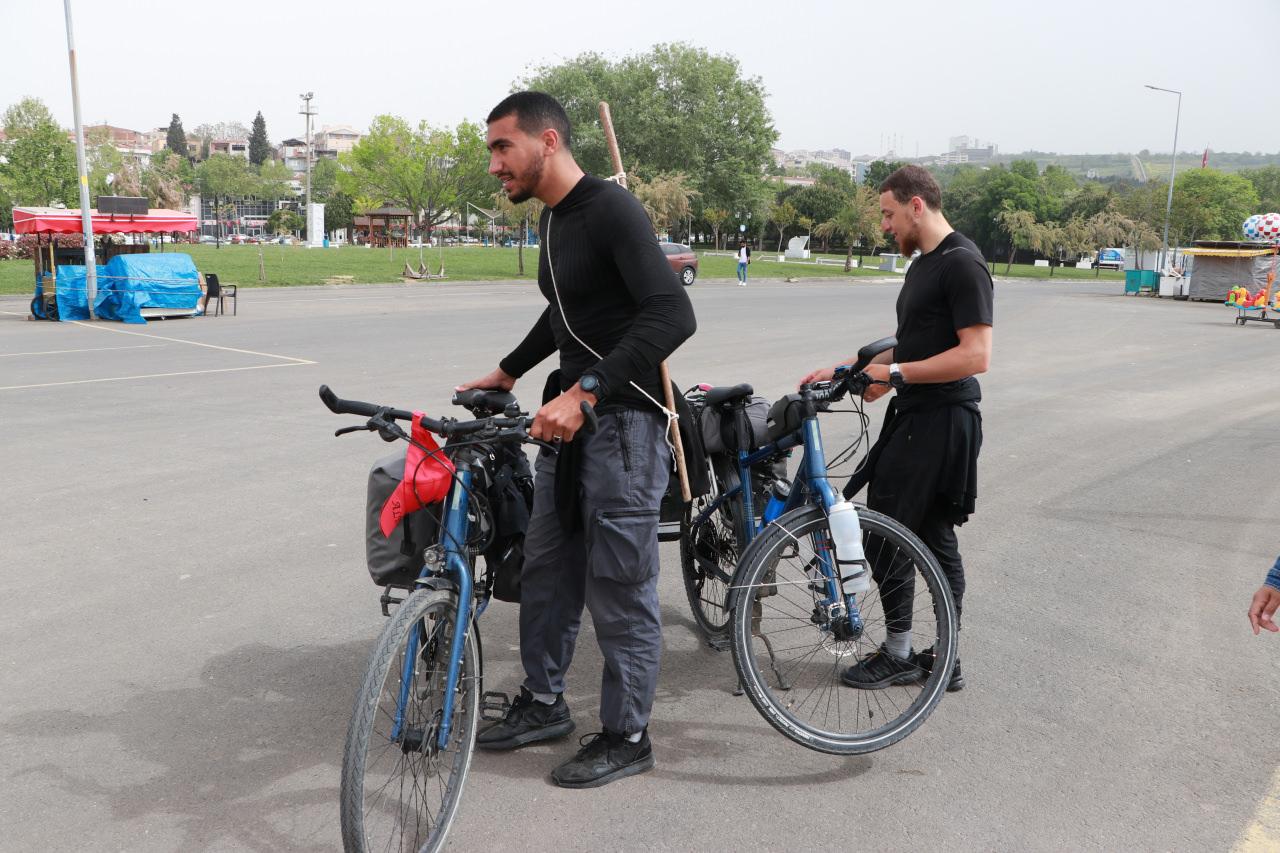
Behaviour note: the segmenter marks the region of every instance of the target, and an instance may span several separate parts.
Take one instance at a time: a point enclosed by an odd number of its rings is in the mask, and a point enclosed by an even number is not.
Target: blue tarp
[[[95,300],[95,313],[101,319],[122,321],[128,323],[146,323],[140,312],[144,308],[195,309],[201,296],[198,273],[190,256],[183,253],[120,255],[111,259],[107,265],[98,267],[97,296]],[[84,319],[88,317],[84,266],[60,266],[58,270],[57,293],[60,320]]]

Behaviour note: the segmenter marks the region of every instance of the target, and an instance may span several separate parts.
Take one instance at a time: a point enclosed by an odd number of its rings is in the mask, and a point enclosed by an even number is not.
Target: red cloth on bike
[[[412,443],[407,450],[403,477],[399,485],[384,504],[380,516],[380,525],[384,536],[389,536],[404,516],[432,503],[442,500],[448,493],[455,468],[452,462],[444,455],[432,434],[421,425],[422,412],[414,412],[412,427],[412,437],[417,444],[433,452],[429,453]]]

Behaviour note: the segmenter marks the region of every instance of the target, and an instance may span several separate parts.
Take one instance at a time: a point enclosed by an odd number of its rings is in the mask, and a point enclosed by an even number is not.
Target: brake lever
[[[351,426],[338,429],[334,432],[335,437],[354,432],[363,431],[371,431],[376,428],[368,424],[363,424],[365,425]]]

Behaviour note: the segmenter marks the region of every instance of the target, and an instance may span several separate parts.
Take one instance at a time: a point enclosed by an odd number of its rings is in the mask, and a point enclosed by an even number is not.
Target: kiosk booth
[[[102,318],[144,324],[147,317],[188,316],[195,313],[201,294],[199,275],[189,254],[181,253],[150,253],[150,242],[127,244],[98,239],[95,243],[98,285],[93,312]],[[83,234],[81,210],[38,207],[14,207],[13,212],[14,231],[20,235],[35,235],[38,243],[34,248],[35,295],[31,303],[31,315],[38,319],[88,319],[89,312],[84,248],[56,245],[56,234]],[[144,200],[100,197],[98,210],[90,215],[94,237],[123,234],[160,235],[198,231],[196,216],[168,209],[148,209]],[[140,208],[130,203],[142,201]]]

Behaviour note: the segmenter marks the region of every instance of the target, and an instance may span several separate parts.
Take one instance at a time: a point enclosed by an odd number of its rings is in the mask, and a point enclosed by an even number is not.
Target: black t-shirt
[[[499,364],[506,373],[517,378],[558,349],[563,387],[568,388],[588,369],[601,380],[603,404],[633,408],[653,408],[653,404],[629,384],[633,381],[659,402],[664,400],[658,365],[696,330],[691,301],[658,244],[650,220],[638,200],[621,186],[587,175],[553,208],[544,209],[539,225],[541,240],[538,286],[550,304],[522,342]]]
[[[957,330],[971,326],[993,324],[993,283],[984,260],[975,243],[954,230],[932,251],[911,261],[896,306],[898,322],[894,359],[900,363],[924,360],[957,346],[959,342]],[[973,376],[955,382],[939,384],[909,384],[898,393],[902,406],[909,406],[914,398],[929,397],[943,403],[980,400],[980,387]]]

